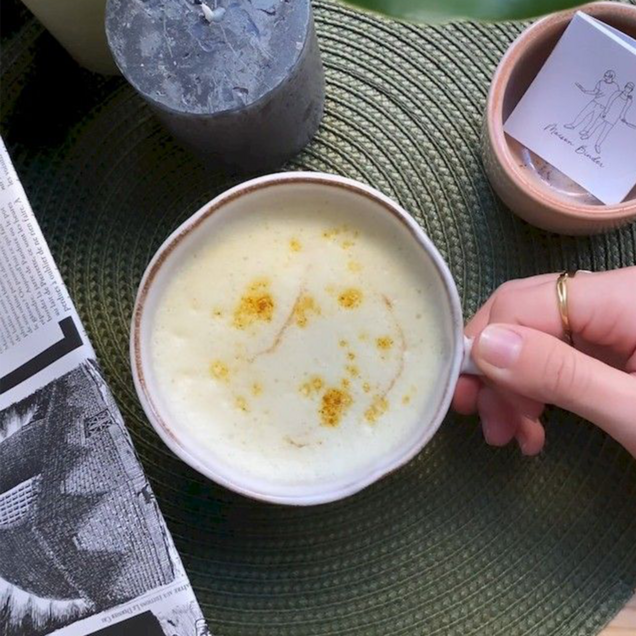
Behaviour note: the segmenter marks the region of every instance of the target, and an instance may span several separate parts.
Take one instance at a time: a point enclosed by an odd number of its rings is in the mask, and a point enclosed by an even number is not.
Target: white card
[[[636,183],[636,40],[580,12],[575,16],[550,56],[504,125],[504,131],[544,159],[606,204],[622,202]]]

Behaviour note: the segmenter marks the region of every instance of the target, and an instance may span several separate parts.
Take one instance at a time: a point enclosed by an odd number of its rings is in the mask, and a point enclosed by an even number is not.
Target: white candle
[[[106,0],[22,0],[43,25],[60,43],[80,65],[92,71],[105,74],[118,74],[118,70],[113,60],[107,44],[104,24]]]

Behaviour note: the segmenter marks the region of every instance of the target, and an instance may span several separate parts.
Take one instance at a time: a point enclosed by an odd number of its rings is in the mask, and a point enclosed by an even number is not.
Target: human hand
[[[461,376],[454,395],[453,406],[457,412],[464,414],[480,413],[484,438],[490,445],[503,446],[516,439],[524,455],[536,455],[544,447],[545,433],[539,418],[546,404],[553,404],[573,412],[598,425],[636,457],[636,266],[623,269],[600,273],[580,272],[568,281],[568,313],[574,340],[574,348],[562,341],[563,331],[556,295],[557,274],[550,274],[504,283],[488,300],[467,325],[465,334],[474,338],[473,359],[485,377]]]

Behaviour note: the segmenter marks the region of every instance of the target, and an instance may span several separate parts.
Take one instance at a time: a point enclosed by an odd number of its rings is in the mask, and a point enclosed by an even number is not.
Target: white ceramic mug
[[[204,206],[170,235],[154,256],[142,279],[134,308],[131,335],[131,361],[135,387],[145,412],[160,437],[173,452],[193,468],[214,481],[246,496],[271,502],[295,505],[311,505],[337,500],[357,492],[411,460],[426,444],[438,429],[447,413],[460,373],[478,374],[470,356],[472,342],[463,335],[463,319],[458,292],[448,267],[431,241],[411,216],[396,203],[371,187],[339,176],[317,173],[290,172],[257,178],[230,189]],[[266,192],[271,196],[274,187],[276,196],[283,197],[292,191],[297,200],[299,193],[304,201],[331,199],[335,205],[339,203],[356,207],[359,214],[388,214],[405,226],[433,267],[427,267],[438,277],[440,293],[437,300],[442,309],[450,347],[445,368],[446,377],[440,382],[433,416],[422,422],[422,426],[394,452],[365,472],[343,483],[328,483],[310,487],[299,485],[284,487],[265,486],[239,471],[220,464],[202,450],[170,415],[163,401],[152,366],[151,339],[153,320],[161,295],[184,258],[233,212],[248,206],[257,211],[259,198]]]

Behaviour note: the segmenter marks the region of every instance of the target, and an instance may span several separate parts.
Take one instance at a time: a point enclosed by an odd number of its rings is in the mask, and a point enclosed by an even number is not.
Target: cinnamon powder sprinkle
[[[346,309],[354,309],[360,306],[362,302],[363,298],[363,294],[359,289],[353,288],[348,288],[339,294],[338,299],[340,306]]]
[[[393,339],[389,336],[385,336],[376,338],[376,344],[378,348],[385,351],[391,349],[394,343]]]
[[[258,382],[254,382],[251,387],[251,391],[254,396],[258,396],[262,394],[263,390],[263,388],[262,384]]]
[[[346,365],[346,369],[349,374],[350,375],[355,378],[359,377],[360,373],[359,368],[355,365]]]
[[[293,312],[296,325],[300,327],[305,327],[309,320],[309,314],[320,315],[321,313],[320,307],[313,297],[308,295],[302,295],[295,304]]]
[[[258,321],[271,322],[273,316],[275,304],[270,291],[270,284],[268,280],[264,279],[259,279],[249,285],[246,292],[241,298],[234,312],[234,317],[233,324],[236,328],[243,329]]]
[[[229,380],[229,369],[227,365],[223,362],[218,359],[210,364],[210,373],[215,379],[226,382]]]
[[[389,406],[388,402],[385,397],[381,396],[375,396],[371,405],[365,412],[365,419],[370,423],[375,423],[387,410]]]
[[[244,412],[248,412],[250,411],[248,403],[244,396],[236,396],[235,400],[235,404],[238,409]]]
[[[321,417],[322,424],[326,426],[333,427],[337,426],[340,422],[343,416],[353,403],[351,395],[345,390],[338,388],[330,388],[322,395],[322,404],[319,413]]]
[[[315,375],[315,376],[310,377],[307,381],[300,385],[299,389],[302,395],[309,397],[319,392],[323,388],[324,384],[323,379],[319,376]]]

